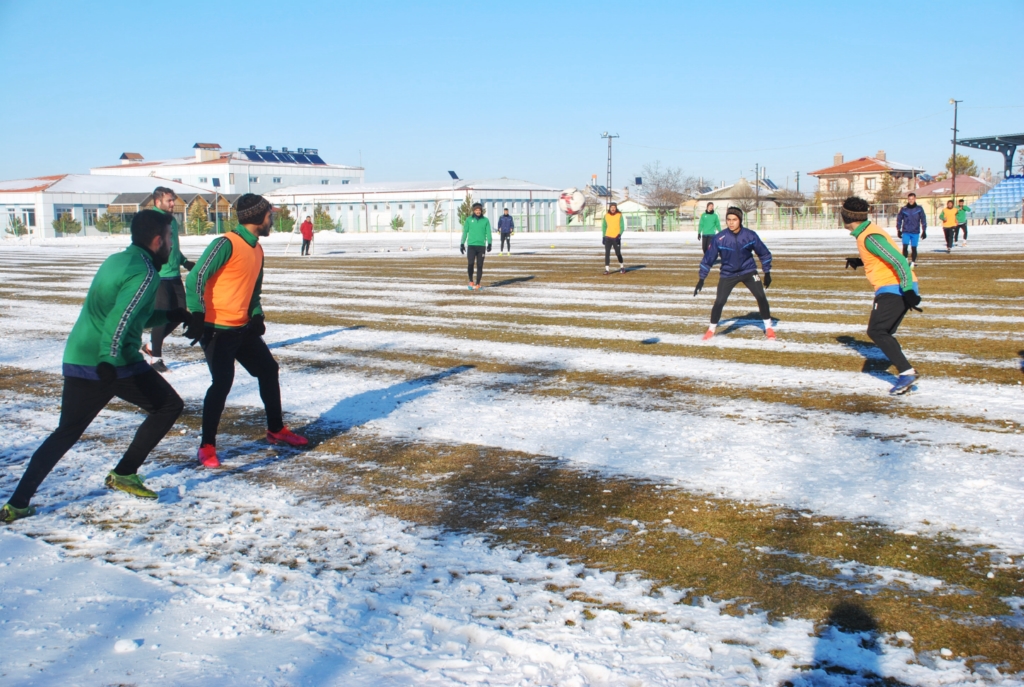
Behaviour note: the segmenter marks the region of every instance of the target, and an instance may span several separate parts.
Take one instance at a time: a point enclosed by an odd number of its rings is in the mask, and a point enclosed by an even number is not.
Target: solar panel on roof
[[[774,182],[767,178],[764,178],[763,181],[766,186],[771,190],[778,190],[779,188]]]
[[[314,165],[326,165],[325,161],[322,160],[318,155],[314,154],[309,154],[306,156]]]
[[[246,157],[251,161],[256,162],[260,162],[262,161],[257,153],[250,151],[243,151]]]
[[[277,157],[273,153],[267,152],[261,152],[260,156],[264,161],[274,163],[278,162]]]
[[[276,154],[279,161],[286,163],[295,163],[293,156],[289,153],[280,152]]]
[[[292,155],[294,156],[296,162],[300,164],[312,164],[305,155],[299,154]]]

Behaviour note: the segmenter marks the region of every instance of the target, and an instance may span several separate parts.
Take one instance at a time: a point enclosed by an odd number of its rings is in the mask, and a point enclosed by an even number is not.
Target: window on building
[[[399,204],[398,207],[399,210],[402,210],[403,209],[403,205],[401,204]]]
[[[54,211],[54,217],[57,218],[61,217],[66,214],[69,215],[73,215],[73,210],[69,207],[55,206]]]
[[[867,178],[865,181],[865,188],[868,190],[875,190],[877,186],[877,178]]]
[[[344,181],[343,179],[341,183],[344,185],[349,183],[349,180],[345,179]]]
[[[828,181],[828,191],[839,191],[839,181],[834,179]]]
[[[374,210],[378,210],[378,205],[375,204],[373,207]]]
[[[277,184],[281,183],[281,177],[273,177],[272,180],[273,183]]]
[[[321,181],[321,185],[329,185],[330,181],[329,179],[322,179]]]
[[[35,209],[34,208],[30,209],[22,209],[22,220],[24,224],[28,227],[36,227],[35,214]]]
[[[249,176],[249,182],[252,183],[259,183],[259,177],[257,176]]]
[[[96,221],[98,210],[95,208],[85,208],[83,220],[84,220],[84,226],[91,227],[96,226]]]
[[[206,177],[199,177],[198,180],[199,183],[206,183],[208,182],[208,178]]]
[[[235,182],[234,173],[229,173],[229,184],[232,184],[232,186]]]

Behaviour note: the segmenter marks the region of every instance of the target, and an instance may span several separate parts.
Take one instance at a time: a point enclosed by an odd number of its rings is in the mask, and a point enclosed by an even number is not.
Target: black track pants
[[[737,284],[743,283],[754,296],[757,302],[761,319],[767,320],[771,317],[769,304],[759,275],[755,273],[743,277],[725,278],[720,279],[717,288],[716,299],[711,312],[711,324],[717,324],[721,317],[722,311],[732,291]]]
[[[186,305],[184,288],[181,277],[161,279],[155,302],[154,309],[168,311],[180,307],[185,309]],[[171,334],[178,324],[172,325],[163,325],[153,328],[151,332],[151,350],[153,357],[158,358],[162,357],[162,341]]]
[[[968,227],[967,223],[963,223],[958,225],[958,235],[961,229],[963,233],[963,240],[966,241],[968,240]]]
[[[912,367],[904,355],[900,344],[894,336],[907,311],[901,295],[893,294],[878,294],[875,299],[867,330],[867,335],[896,367],[898,372],[903,373]]]
[[[309,251],[311,240],[303,239],[300,252],[300,255],[309,255]]]
[[[466,247],[466,253],[468,264],[468,280],[479,285],[482,278],[483,265],[486,254],[486,246],[474,246],[470,245]],[[474,264],[476,269],[476,276],[474,281]]]
[[[947,249],[952,249],[954,242],[954,232],[957,231],[957,227],[943,227],[943,229],[946,241]]]
[[[229,330],[217,330],[208,326],[201,342],[212,378],[212,382],[204,399],[201,443],[215,445],[218,426],[229,393],[233,384],[236,360],[252,376],[258,378],[260,394],[266,413],[268,430],[278,432],[284,427],[279,383],[278,366],[262,337],[255,334],[248,325],[239,329]]]
[[[65,454],[79,439],[101,410],[115,397],[137,406],[148,414],[114,471],[121,476],[134,475],[152,450],[173,426],[183,409],[183,401],[169,384],[153,369],[144,373],[117,380],[108,385],[100,381],[71,377],[64,378],[60,419],[57,428],[34,453],[10,501],[17,508],[26,508],[42,482]]]
[[[610,259],[611,251],[614,247],[615,254],[620,266],[623,262],[621,251],[621,237],[612,238],[606,237],[604,238],[605,256],[605,263],[606,267],[610,265]]]
[[[701,235],[702,252],[706,253],[712,242],[714,235],[709,234],[707,235]]]
[[[903,256],[911,261],[916,263],[918,254],[918,250],[916,246],[912,246],[909,244],[903,244]]]
[[[508,247],[508,251],[511,252],[511,245],[510,234],[504,234],[504,233],[500,235],[501,244],[500,242],[500,252],[504,252],[506,244]]]

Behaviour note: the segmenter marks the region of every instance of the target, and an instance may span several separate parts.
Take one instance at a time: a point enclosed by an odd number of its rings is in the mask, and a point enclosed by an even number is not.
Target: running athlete
[[[908,202],[899,212],[897,216],[897,237],[902,239],[902,254],[906,259],[910,250],[909,257],[911,265],[916,266],[919,240],[926,240],[927,218],[924,209],[916,203],[916,194],[908,193]]]
[[[954,206],[954,201],[951,199],[947,201],[946,206],[940,213],[939,218],[942,222],[947,247],[946,252],[950,253],[955,241],[953,233],[958,232],[958,213]]]
[[[619,264],[619,272],[625,274],[625,269],[621,252],[621,240],[625,224],[622,214],[618,211],[617,204],[613,202],[609,204],[608,211],[602,220],[602,239],[605,250],[605,275],[610,274],[610,255],[613,247]]]
[[[57,428],[34,453],[10,500],[0,510],[0,521],[7,523],[36,514],[30,501],[45,478],[78,440],[101,410],[115,397],[141,408],[147,414],[119,463],[107,475],[104,482],[107,487],[147,499],[156,499],[158,494],[147,488],[137,472],[151,451],[172,427],[185,406],[175,390],[146,362],[140,351],[142,332],[147,327],[179,324],[188,317],[183,308],[167,311],[153,311],[160,285],[159,270],[166,263],[172,247],[169,215],[147,209],[136,215],[131,222],[131,246],[105,259],[92,281],[79,316],[68,338],[63,357],[63,387],[60,417]]]
[[[172,243],[168,260],[160,269],[159,274],[160,280],[154,308],[159,311],[168,311],[185,307],[185,296],[180,269],[189,270],[195,265],[180,252],[179,235],[179,226],[172,214],[177,196],[173,190],[165,187],[158,187],[153,191],[154,209],[171,217],[171,229]],[[156,326],[151,330],[150,341],[150,353],[154,359],[152,367],[160,373],[169,371],[163,359],[162,348],[163,340],[173,332],[178,323]]]
[[[724,307],[734,287],[740,283],[744,284],[756,299],[765,330],[766,339],[775,341],[776,337],[772,324],[769,305],[765,292],[772,282],[770,271],[772,259],[770,252],[755,232],[742,225],[743,211],[736,207],[729,207],[726,214],[727,229],[720,232],[714,237],[700,265],[699,280],[694,291],[695,298],[703,288],[705,279],[718,258],[722,259],[715,303],[712,309],[709,327],[703,337],[704,342],[713,338]],[[754,258],[755,253],[760,261],[764,274],[763,283],[758,275]]]
[[[307,445],[307,439],[294,433],[284,425],[277,364],[262,337],[266,330],[260,299],[263,277],[264,255],[258,238],[269,236],[272,225],[272,205],[263,196],[245,193],[235,202],[239,226],[211,242],[187,278],[186,295],[192,315],[186,336],[201,344],[213,380],[204,398],[201,444],[196,457],[203,466],[213,468],[221,466],[215,447],[219,423],[234,377],[236,360],[252,376],[258,378],[260,395],[265,408],[267,423],[266,439],[272,444]]]
[[[718,234],[721,230],[721,225],[719,217],[714,211],[714,202],[707,202],[705,213],[701,215],[697,231],[698,237],[702,244],[702,252],[706,253],[714,236]]]
[[[846,199],[840,212],[845,227],[857,241],[859,258],[847,258],[847,267],[865,267],[865,275],[876,292],[866,334],[896,367],[898,374],[897,383],[889,390],[891,395],[900,395],[909,392],[917,378],[917,374],[906,358],[895,334],[905,315],[912,308],[917,309],[921,301],[916,276],[906,258],[900,255],[889,234],[867,219],[869,206],[866,200],[854,196]]]
[[[507,244],[509,257],[511,254],[511,236],[514,231],[514,221],[506,207],[498,221],[498,228],[500,236],[500,255],[504,255],[505,248]]]
[[[479,203],[473,203],[471,215],[465,220],[460,245],[460,251],[467,256],[468,264],[469,290],[480,290],[483,266],[486,253],[492,252],[492,232],[489,220],[483,216],[483,206]],[[476,267],[476,278],[474,283],[474,263]]]
[[[971,208],[965,205],[965,201],[961,198],[958,202],[957,213],[957,217],[958,227],[954,241],[958,241],[960,230],[963,232],[963,240],[960,244],[962,248],[967,245],[968,234],[967,213],[971,212]]]

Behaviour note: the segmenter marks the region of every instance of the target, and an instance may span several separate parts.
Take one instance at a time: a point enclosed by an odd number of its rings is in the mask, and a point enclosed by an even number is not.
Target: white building
[[[17,218],[33,236],[52,238],[57,235],[51,223],[60,215],[69,214],[83,226],[79,235],[103,235],[96,228],[96,219],[103,214],[114,199],[122,193],[151,193],[156,186],[165,186],[180,194],[198,194],[202,189],[163,179],[150,177],[128,178],[65,174],[9,181],[0,181],[0,236],[11,236],[10,230]]]
[[[366,183],[327,187],[315,184],[278,189],[264,195],[276,205],[288,205],[298,222],[313,214],[317,204],[346,232],[391,231],[394,218],[402,218],[402,231],[459,231],[457,214],[468,193],[474,202],[482,202],[486,215],[495,227],[503,209],[507,207],[514,220],[517,231],[552,231],[565,223],[565,216],[556,203],[562,190],[519,180],[502,178],[476,181],[458,180],[454,181]],[[428,220],[438,212],[444,215],[443,222],[433,227]]]
[[[124,177],[159,177],[199,188],[206,192],[233,194],[253,193],[264,194],[276,189],[299,185],[336,186],[361,183],[364,179],[364,168],[330,164],[323,161],[316,149],[276,150],[269,148],[258,149],[254,146],[234,152],[223,152],[219,144],[195,143],[193,156],[163,160],[145,160],[140,153],[125,152],[121,155],[120,164],[91,168],[90,175]]]

